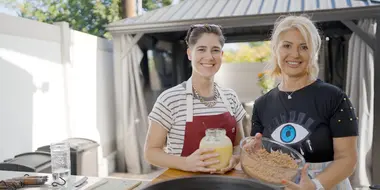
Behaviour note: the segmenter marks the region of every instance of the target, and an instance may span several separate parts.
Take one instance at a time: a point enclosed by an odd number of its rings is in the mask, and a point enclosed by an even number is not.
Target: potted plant
[[[274,78],[269,75],[267,71],[262,72],[258,73],[258,84],[261,88],[262,90],[262,94],[264,94],[268,92],[275,87],[275,82]]]

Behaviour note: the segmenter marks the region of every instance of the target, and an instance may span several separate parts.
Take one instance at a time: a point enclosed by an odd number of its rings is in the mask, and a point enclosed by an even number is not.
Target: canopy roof
[[[277,18],[281,15],[292,13],[306,13],[311,16],[314,21],[327,21],[354,20],[362,18],[370,18],[380,14],[380,2],[368,0],[185,0],[178,4],[169,6],[148,12],[140,16],[124,19],[113,23],[107,26],[107,29],[113,33],[158,33],[184,31],[188,29],[189,25],[201,23],[208,23],[221,24],[224,28],[247,27],[273,25]]]

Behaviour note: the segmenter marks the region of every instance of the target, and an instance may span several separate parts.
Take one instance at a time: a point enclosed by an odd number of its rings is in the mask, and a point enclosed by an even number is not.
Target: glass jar
[[[206,134],[201,140],[199,148],[214,148],[216,153],[220,154],[219,155],[218,157],[209,159],[209,160],[218,159],[219,163],[208,166],[210,168],[214,168],[218,170],[222,169],[228,166],[233,152],[233,147],[232,143],[230,139],[226,134],[226,130],[222,128],[218,128],[214,129],[208,129],[206,130]]]

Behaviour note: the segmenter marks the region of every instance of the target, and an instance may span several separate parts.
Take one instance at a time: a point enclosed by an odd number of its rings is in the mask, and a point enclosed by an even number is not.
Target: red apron
[[[235,142],[236,134],[238,129],[237,128],[237,123],[230,106],[225,96],[217,85],[217,89],[224,104],[227,108],[228,112],[216,115],[201,116],[197,116],[193,117],[193,103],[192,84],[191,77],[186,83],[186,89],[187,97],[186,101],[187,107],[187,112],[184,141],[181,156],[188,156],[198,149],[199,149],[199,145],[201,140],[204,136],[207,128],[223,128],[226,130],[226,134],[231,140],[234,145]]]

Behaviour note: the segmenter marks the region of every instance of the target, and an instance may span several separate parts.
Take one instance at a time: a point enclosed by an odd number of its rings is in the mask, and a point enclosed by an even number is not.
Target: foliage
[[[122,18],[122,0],[33,0],[35,1],[27,0],[21,2],[18,0],[5,0],[8,6],[16,10],[19,16],[51,24],[55,22],[59,22],[64,21],[69,23],[70,28],[97,36],[101,37],[110,38],[111,36],[106,30],[105,26]],[[171,4],[172,0],[143,0],[143,9],[147,11],[166,6]]]
[[[262,89],[262,93],[264,94],[266,93],[275,87],[275,82],[274,78],[269,75],[267,71],[265,71],[258,74],[258,84]]]
[[[172,0],[143,0],[142,3],[143,9],[146,11],[152,10],[162,7],[167,6],[172,4]]]
[[[270,46],[270,41],[262,41],[260,42],[255,42],[241,43],[237,44],[237,48],[233,50],[225,50],[223,57],[223,63],[261,63],[269,61],[271,53]],[[275,79],[270,76],[267,71],[265,71],[258,74],[258,80],[257,84],[262,90],[262,94],[266,93],[275,87]]]
[[[271,51],[270,48],[270,43],[269,41],[265,41],[263,42],[256,42],[244,43],[238,44],[238,46],[237,50],[232,50],[226,51],[224,52],[223,61],[225,63],[248,63],[261,62],[265,62],[269,60]]]

